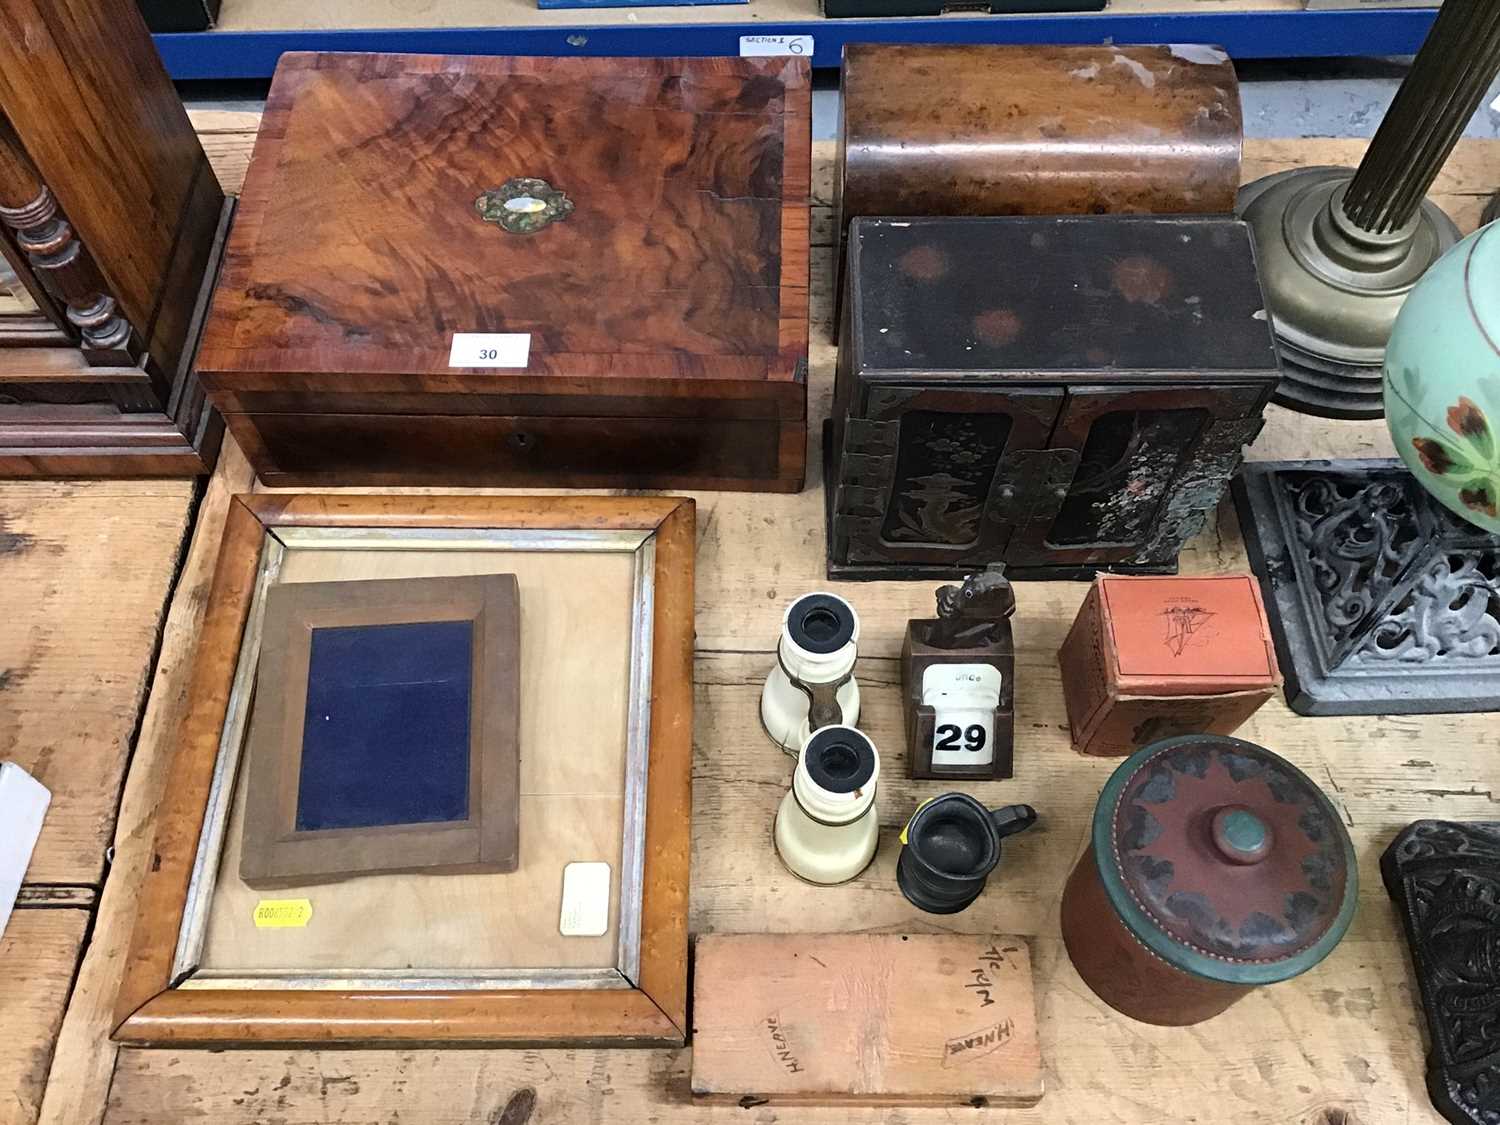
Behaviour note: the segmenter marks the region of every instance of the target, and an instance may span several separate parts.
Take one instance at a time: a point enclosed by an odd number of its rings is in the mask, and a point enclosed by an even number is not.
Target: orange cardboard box
[[[1161,738],[1194,733],[1231,734],[1280,689],[1282,682],[1257,581],[1250,575],[1199,577],[1133,577],[1102,575],[1096,579],[1058,655],[1074,750],[1091,755],[1123,756]]]

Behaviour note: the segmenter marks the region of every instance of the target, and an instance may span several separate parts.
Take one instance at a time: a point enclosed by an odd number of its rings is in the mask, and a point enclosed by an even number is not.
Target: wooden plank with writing
[[[1030,1106],[1042,1098],[1043,1083],[1029,947],[1023,939],[994,935],[871,934],[756,934],[701,937],[696,952],[692,1090],[700,1097],[739,1099],[742,1104],[942,1104]]]

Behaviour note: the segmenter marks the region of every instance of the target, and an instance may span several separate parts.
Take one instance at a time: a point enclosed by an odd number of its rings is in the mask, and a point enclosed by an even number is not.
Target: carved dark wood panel
[[[935,551],[949,551],[966,566],[1004,561],[1019,566],[1172,566],[1182,543],[1196,534],[1225,491],[1247,445],[1259,433],[1264,389],[1252,386],[1172,391],[1155,388],[1070,388],[1058,421],[1053,420],[1063,388],[916,388],[873,387],[865,400],[871,417],[847,419],[835,508],[835,539],[850,563],[933,562]],[[1026,440],[1013,434],[1017,417],[1025,423]],[[1250,416],[1217,418],[1217,411]],[[939,401],[950,410],[930,410]]]
[[[997,559],[1017,525],[1036,503],[1034,489],[1048,477],[1046,441],[1064,398],[1060,387],[1017,390],[883,386],[871,388],[863,403],[864,417],[851,417],[842,431],[841,476],[835,487],[833,534],[853,562],[872,563],[931,560],[935,555],[956,568]]]
[[[892,473],[891,495],[880,535],[888,541],[938,544],[960,548],[978,542],[985,507],[1013,424],[1009,414],[955,414],[947,411],[909,411],[898,424],[897,450]]]
[[[1407,826],[1388,847],[1381,860],[1382,877],[1400,912],[1416,975],[1429,1035],[1427,1082],[1430,1099],[1444,1117],[1460,1125],[1500,1125],[1500,822],[1465,823],[1425,820]]]
[[[1196,512],[1211,510],[1222,496],[1242,454],[1247,428],[1240,420],[1250,415],[1257,425],[1265,390],[1248,384],[1240,386],[1162,388],[1115,386],[1069,388],[1067,402],[1049,444],[1077,451],[1078,468],[1072,476],[1054,485],[1050,511],[1010,543],[1006,560],[1014,564],[1061,563],[1093,564],[1172,563],[1181,544],[1197,530],[1181,512],[1185,502]],[[1156,549],[1170,527],[1169,549],[1164,558]]]
[[[1053,548],[1097,547],[1125,551],[1142,539],[1150,527],[1176,469],[1194,445],[1208,418],[1202,409],[1133,409],[1123,404],[1094,420],[1079,456],[1079,468],[1066,499],[1044,539]]]

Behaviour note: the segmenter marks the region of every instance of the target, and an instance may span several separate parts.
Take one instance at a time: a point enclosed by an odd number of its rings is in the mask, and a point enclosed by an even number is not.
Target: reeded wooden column
[[[0,117],[0,220],[12,231],[38,281],[65,308],[67,319],[78,333],[83,354],[92,366],[121,366],[134,364],[140,352],[129,323],[124,319],[88,251],[59,210],[57,202],[21,146],[8,121]]]

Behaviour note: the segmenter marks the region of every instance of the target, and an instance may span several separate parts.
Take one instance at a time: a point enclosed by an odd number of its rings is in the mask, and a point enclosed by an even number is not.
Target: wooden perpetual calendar
[[[913,779],[1004,779],[1013,776],[1014,712],[1014,646],[1010,618],[1015,602],[1002,565],[972,576],[960,586],[945,586],[938,591],[938,618],[909,620],[902,654],[903,704],[911,774]]]

